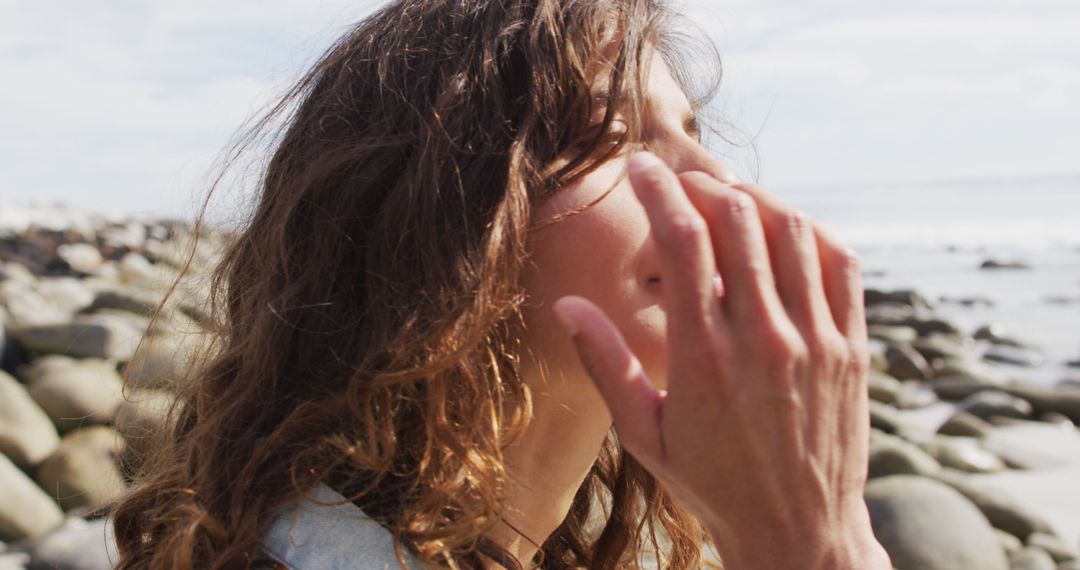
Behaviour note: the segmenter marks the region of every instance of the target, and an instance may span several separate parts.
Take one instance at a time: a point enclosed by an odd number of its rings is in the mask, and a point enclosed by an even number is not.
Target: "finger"
[[[803,331],[818,331],[820,326],[827,325],[832,329],[833,321],[824,291],[820,258],[817,246],[817,238],[812,224],[805,214],[789,207],[756,184],[736,184],[733,188],[751,195],[758,204],[779,296],[793,322]]]
[[[783,310],[777,294],[764,232],[753,198],[728,186],[701,172],[689,172],[681,175],[680,179],[691,202],[707,221],[717,264],[724,286],[723,309],[735,322],[758,323],[782,314]]]
[[[554,303],[553,308],[559,320],[570,334],[583,366],[607,404],[621,443],[643,464],[658,463],[664,456],[659,419],[664,396],[662,391],[656,390],[645,374],[639,361],[632,353],[617,328],[601,310],[588,300],[574,296],[564,296]]]
[[[867,333],[865,317],[864,295],[859,262],[854,250],[843,246],[833,234],[820,225],[815,224],[815,230],[823,274],[823,281],[826,297],[834,320],[839,331],[851,341],[865,342]]]
[[[644,207],[649,219],[651,231],[659,251],[662,287],[667,309],[669,346],[689,351],[683,358],[691,360],[695,358],[693,347],[711,335],[719,309],[714,278],[716,268],[708,228],[704,220],[688,199],[677,176],[656,156],[647,152],[638,152],[629,160],[628,173],[636,195]]]

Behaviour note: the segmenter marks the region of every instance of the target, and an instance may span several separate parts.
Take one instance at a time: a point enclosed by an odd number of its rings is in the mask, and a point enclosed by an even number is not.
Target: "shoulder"
[[[320,484],[305,497],[300,497],[285,507],[275,516],[264,538],[263,547],[267,555],[291,570],[328,569],[392,570],[402,568],[395,551],[393,536],[389,531],[364,514],[362,510],[325,485]],[[406,564],[405,568],[418,570],[424,568],[409,552],[402,548],[401,555]]]

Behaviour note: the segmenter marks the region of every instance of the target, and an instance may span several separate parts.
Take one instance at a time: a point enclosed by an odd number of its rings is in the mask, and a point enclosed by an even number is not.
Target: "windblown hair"
[[[532,205],[637,143],[649,49],[658,48],[685,88],[688,80],[674,53],[670,13],[654,0],[398,0],[353,27],[244,137],[250,142],[277,120],[284,125],[273,137],[275,149],[260,177],[258,202],[212,276],[210,319],[213,346],[183,386],[161,447],[144,465],[132,490],[113,512],[122,568],[230,568],[259,566],[262,538],[276,511],[322,480],[393,532],[396,544],[437,567],[472,568],[491,560],[515,569],[520,564],[485,535],[499,520],[508,481],[502,451],[526,429],[531,416],[530,393],[519,372],[523,267]],[[545,568],[625,568],[655,550],[664,568],[701,568],[705,532],[618,443],[612,431],[565,520],[541,547],[537,561]],[[625,135],[609,134],[616,114],[632,127]],[[608,81],[603,103],[591,95],[600,74]],[[687,93],[698,106],[715,90],[715,83],[704,95]],[[593,111],[605,114],[598,127]]]

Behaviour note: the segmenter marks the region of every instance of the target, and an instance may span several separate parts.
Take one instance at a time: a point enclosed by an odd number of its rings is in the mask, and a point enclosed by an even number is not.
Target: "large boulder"
[[[63,520],[63,514],[57,504],[22,471],[4,456],[0,454],[0,540],[10,542],[43,533],[60,524]]]
[[[23,469],[35,466],[52,453],[59,444],[59,437],[51,419],[34,401],[23,386],[5,372],[0,371],[0,451]]]
[[[94,507],[99,506],[118,496],[127,488],[119,466],[119,460],[124,448],[123,438],[114,429],[102,426],[95,426],[77,430],[65,436],[56,452],[44,461],[38,469],[38,483],[56,497],[65,511],[81,507]]]
[[[29,394],[48,415],[62,432],[87,424],[102,424],[110,421],[123,400],[123,382],[113,365],[107,361],[96,359],[76,360],[60,356],[42,357],[25,369],[24,374],[29,384]]]
[[[945,484],[922,477],[898,475],[869,481],[866,490],[866,499],[875,535],[890,556],[894,567],[907,570],[956,570],[960,569],[1009,570],[1009,564],[1000,541],[989,523],[979,510],[963,496]]]

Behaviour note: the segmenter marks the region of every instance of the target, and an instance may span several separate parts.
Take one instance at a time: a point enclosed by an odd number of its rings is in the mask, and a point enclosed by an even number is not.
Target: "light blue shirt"
[[[322,570],[345,569],[368,570],[396,570],[402,568],[395,551],[392,533],[365,515],[361,509],[324,484],[320,484],[306,497],[299,497],[290,505],[284,507],[274,519],[265,536],[263,547],[268,555],[291,570]],[[425,567],[402,546],[401,553],[407,568],[419,570]]]

